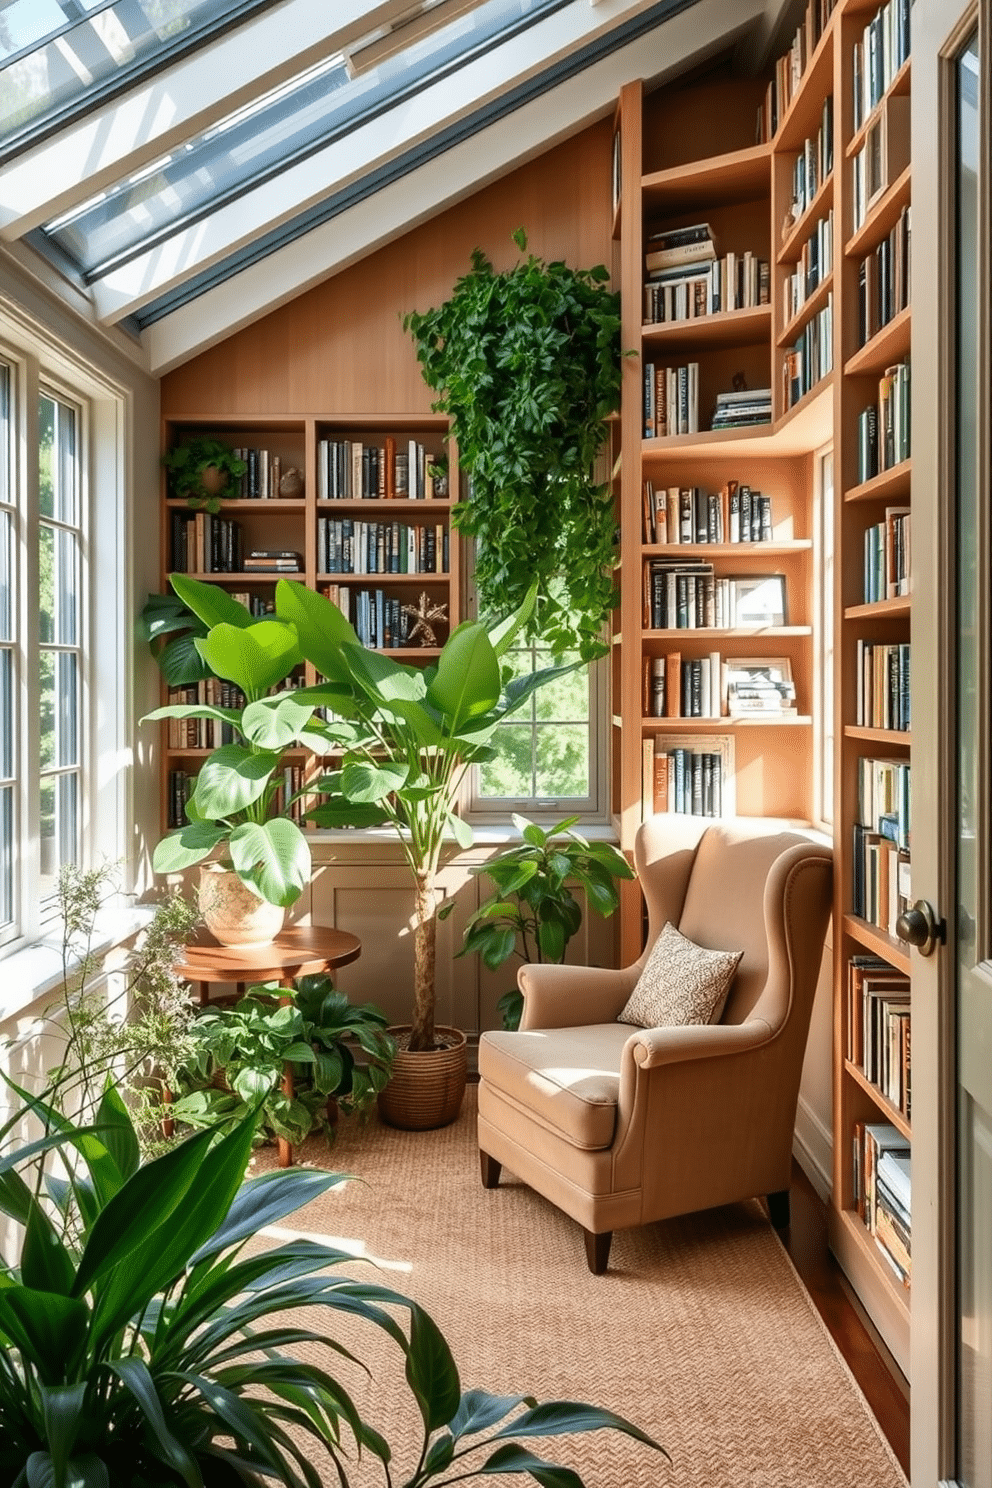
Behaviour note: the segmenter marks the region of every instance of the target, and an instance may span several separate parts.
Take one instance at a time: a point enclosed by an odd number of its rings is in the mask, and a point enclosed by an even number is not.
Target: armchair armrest
[[[714,1024],[642,1029],[633,1034],[626,1047],[637,1066],[645,1069],[692,1060],[741,1053],[766,1044],[774,1032],[763,1019],[753,1019],[738,1025]]]
[[[533,1029],[580,1026],[614,1021],[624,1006],[638,976],[638,968],[613,969],[553,964],[527,964],[518,970],[518,986],[525,997],[520,1029]]]

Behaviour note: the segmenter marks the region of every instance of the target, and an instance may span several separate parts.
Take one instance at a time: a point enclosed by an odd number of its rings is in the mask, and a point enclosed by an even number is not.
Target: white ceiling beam
[[[363,45],[347,48],[346,60],[349,76],[353,78],[371,70],[409,46],[447,25],[450,21],[479,7],[485,0],[444,0],[428,11],[416,9],[396,21],[385,34]]]
[[[289,220],[515,86],[645,8],[651,0],[612,0],[611,4],[594,9],[583,5],[567,5],[503,42],[369,122],[241,195],[90,283],[98,319],[114,323]],[[760,11],[760,1],[731,7],[728,0],[710,0],[724,33],[728,32],[727,11],[732,7],[735,17]],[[700,24],[698,4],[679,17],[694,35]]]
[[[411,0],[385,0],[369,5],[366,0],[314,0],[284,0],[283,4],[234,29],[16,157],[0,173],[0,239],[13,240],[69,210],[265,93],[407,12]]]
[[[448,151],[444,155],[230,278],[151,326],[143,334],[151,371],[159,376],[351,264],[510,169],[540,153],[613,108],[621,86],[633,77],[660,80],[734,43],[761,13],[762,0],[702,0],[696,5]],[[631,13],[619,0],[603,0],[594,7],[577,7],[588,17]],[[406,125],[423,124],[412,117],[420,98],[407,108]],[[491,76],[494,57],[486,59]],[[542,55],[536,69],[546,64]]]

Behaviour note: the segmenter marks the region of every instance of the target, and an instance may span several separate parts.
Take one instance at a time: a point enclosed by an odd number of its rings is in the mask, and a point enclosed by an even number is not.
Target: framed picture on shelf
[[[790,659],[786,657],[727,657],[725,664],[725,686],[728,712],[731,717],[744,717],[757,714],[777,716],[796,713],[795,692]]]
[[[732,626],[743,628],[747,627],[760,628],[782,626],[786,624],[786,602],[785,577],[779,573],[731,576],[732,616]]]

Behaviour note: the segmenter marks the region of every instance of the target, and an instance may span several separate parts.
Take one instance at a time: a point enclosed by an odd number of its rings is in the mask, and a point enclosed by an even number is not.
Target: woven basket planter
[[[459,1030],[438,1026],[434,1037],[444,1045],[428,1052],[411,1052],[402,1045],[409,1033],[408,1025],[388,1029],[399,1045],[390,1081],[378,1097],[378,1108],[381,1119],[388,1125],[406,1130],[428,1130],[445,1126],[453,1122],[459,1114],[467,1081],[467,1036]]]

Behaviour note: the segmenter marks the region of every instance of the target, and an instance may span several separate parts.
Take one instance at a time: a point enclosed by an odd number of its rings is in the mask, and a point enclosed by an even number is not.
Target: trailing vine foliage
[[[451,298],[437,308],[404,317],[427,385],[438,395],[432,408],[449,415],[462,469],[469,475],[469,498],[455,506],[452,519],[462,532],[478,540],[475,574],[482,609],[497,614],[519,606],[536,578],[540,597],[528,634],[549,643],[554,653],[577,652],[584,662],[604,654],[603,627],[617,599],[612,574],[615,559],[616,521],[610,486],[593,481],[593,464],[608,435],[607,417],[619,407],[621,373],[619,296],[607,288],[609,275],[602,265],[584,271],[531,255],[499,274],[481,250],[473,251],[471,271],[456,282]],[[521,228],[512,237],[523,253],[527,239]]]

